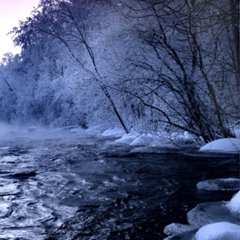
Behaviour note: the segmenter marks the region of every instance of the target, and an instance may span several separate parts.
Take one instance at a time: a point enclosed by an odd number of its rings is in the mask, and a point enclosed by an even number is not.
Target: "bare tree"
[[[222,43],[222,30],[227,31],[223,22],[216,23],[215,15],[210,15],[214,5],[204,1],[163,1],[157,0],[127,1],[121,1],[122,12],[130,19],[136,22],[135,29],[138,36],[148,48],[150,53],[143,52],[147,58],[143,61],[138,59],[132,59],[131,64],[139,74],[135,78],[136,84],[141,85],[136,92],[129,89],[124,90],[134,96],[146,106],[160,113],[159,121],[189,132],[197,136],[201,136],[207,142],[222,137],[231,137],[233,135],[229,128],[228,122],[230,115],[226,108],[223,107],[221,98],[215,78],[220,76],[223,72],[223,67],[220,63],[220,58],[218,54]],[[223,9],[221,4],[218,4],[219,10]],[[217,13],[223,15],[222,11]],[[149,74],[142,74],[147,71]],[[225,91],[230,91],[226,87]],[[213,35],[218,32],[217,36]]]

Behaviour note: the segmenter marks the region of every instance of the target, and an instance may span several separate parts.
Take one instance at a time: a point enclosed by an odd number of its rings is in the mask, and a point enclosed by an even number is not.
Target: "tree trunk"
[[[113,110],[117,117],[120,123],[124,129],[126,133],[129,133],[129,131],[126,126],[121,116],[118,111],[114,102],[106,86],[102,86],[101,84],[101,88],[104,93],[106,97],[110,103],[113,109]]]

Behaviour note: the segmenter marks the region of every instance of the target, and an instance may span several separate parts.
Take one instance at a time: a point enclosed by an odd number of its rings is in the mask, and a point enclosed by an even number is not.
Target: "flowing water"
[[[197,189],[196,184],[204,179],[225,178],[239,178],[239,156],[228,154],[213,154],[201,153],[191,148],[179,149],[155,148],[155,153],[140,153],[132,151],[133,147],[111,144],[113,139],[60,133],[54,133],[54,137],[47,137],[43,131],[41,138],[35,138],[21,135],[8,138],[2,138],[0,142],[0,239],[49,240],[98,239],[164,239],[163,227],[173,222],[186,223],[186,213],[199,203],[215,201],[229,200],[235,191],[211,192]]]

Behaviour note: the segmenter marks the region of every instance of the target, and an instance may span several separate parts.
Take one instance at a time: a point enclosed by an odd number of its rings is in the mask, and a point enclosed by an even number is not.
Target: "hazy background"
[[[18,26],[18,24],[19,20],[23,20],[30,15],[30,14],[34,7],[38,5],[39,0],[1,0],[0,3],[0,40],[1,38],[0,47],[0,61],[2,58],[5,52],[11,52],[15,54],[20,52],[20,48],[18,46],[17,48],[13,46],[12,40],[10,35],[7,36],[8,32],[10,32],[11,31],[13,27]]]

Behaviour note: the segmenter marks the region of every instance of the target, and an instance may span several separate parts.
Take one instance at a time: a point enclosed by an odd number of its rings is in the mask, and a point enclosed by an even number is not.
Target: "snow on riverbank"
[[[231,178],[226,179],[215,179],[199,182],[197,186],[199,190],[218,191],[232,191],[234,190],[239,191],[229,202],[221,202],[203,203],[198,205],[187,214],[188,222],[190,224],[185,224],[173,223],[165,227],[164,231],[168,236],[165,240],[177,239],[194,240],[224,240],[228,239],[235,240],[235,239],[240,240],[240,191],[239,179]],[[157,134],[144,133],[140,133],[132,130],[130,133],[126,134],[118,129],[115,128],[104,132],[102,136],[119,138],[113,142],[116,144],[125,144],[137,147],[134,149],[143,149],[144,152],[151,147],[159,147],[174,146],[174,143],[196,143],[194,138],[186,132],[182,134],[156,133]],[[240,138],[229,138],[227,139],[220,139],[212,142],[200,148],[200,151],[205,151],[237,153],[240,152]]]
[[[226,138],[222,139],[219,139],[209,143],[200,148],[200,151],[214,151],[225,152],[236,153],[240,152],[240,138]]]
[[[198,205],[194,208],[187,214],[187,218],[189,225],[176,223],[173,223],[165,227],[164,232],[168,237],[164,240],[178,239],[193,240],[191,239],[200,240],[240,240],[240,191],[234,195],[230,201],[226,202],[217,202],[203,203]],[[218,179],[216,184],[222,185],[220,183],[224,184],[224,181],[219,182]]]
[[[146,133],[141,133],[133,130],[132,129],[130,133],[124,133],[124,131],[120,129],[116,128],[112,128],[114,129],[109,129],[103,132],[101,136],[112,137],[117,137],[118,139],[114,141],[114,143],[119,144],[126,144],[132,146],[138,146],[159,147],[163,147],[176,145],[176,143],[191,143],[195,142],[195,141],[192,135],[186,132],[180,133],[176,133],[176,132],[171,134],[166,132]]]
[[[196,139],[192,135],[187,132],[178,133],[176,132],[171,134],[166,132],[148,133],[142,133],[132,130],[127,135],[122,129],[116,128],[112,128],[114,129],[109,129],[103,132],[102,136],[111,137],[115,137],[119,138],[113,142],[119,144],[126,144],[132,146],[140,146],[157,147],[161,147],[180,146],[185,144],[189,144],[196,143]],[[212,152],[219,152],[240,153],[240,138],[225,138],[223,139],[219,139],[209,143],[201,147],[199,151]]]
[[[108,129],[104,131],[97,126],[86,129],[80,128],[77,126],[72,126],[60,128],[56,129],[36,126],[26,127],[21,127],[4,124],[2,123],[0,126],[0,138],[2,139],[15,137],[20,136],[35,138],[53,138],[60,135],[66,135],[66,133],[72,133],[81,136],[89,135],[99,137],[109,137],[118,138],[114,142],[114,144],[126,144],[141,149],[138,147],[179,147],[189,145],[189,144],[198,145],[196,138],[187,132],[176,132],[170,133],[166,131],[160,131],[152,133],[141,133],[132,129],[127,135],[122,128],[116,128]],[[236,128],[235,133],[238,138],[231,138],[219,139],[215,141],[209,143],[201,147],[199,151],[206,152],[219,152],[240,153],[240,130]],[[145,148],[143,151],[147,150]]]

